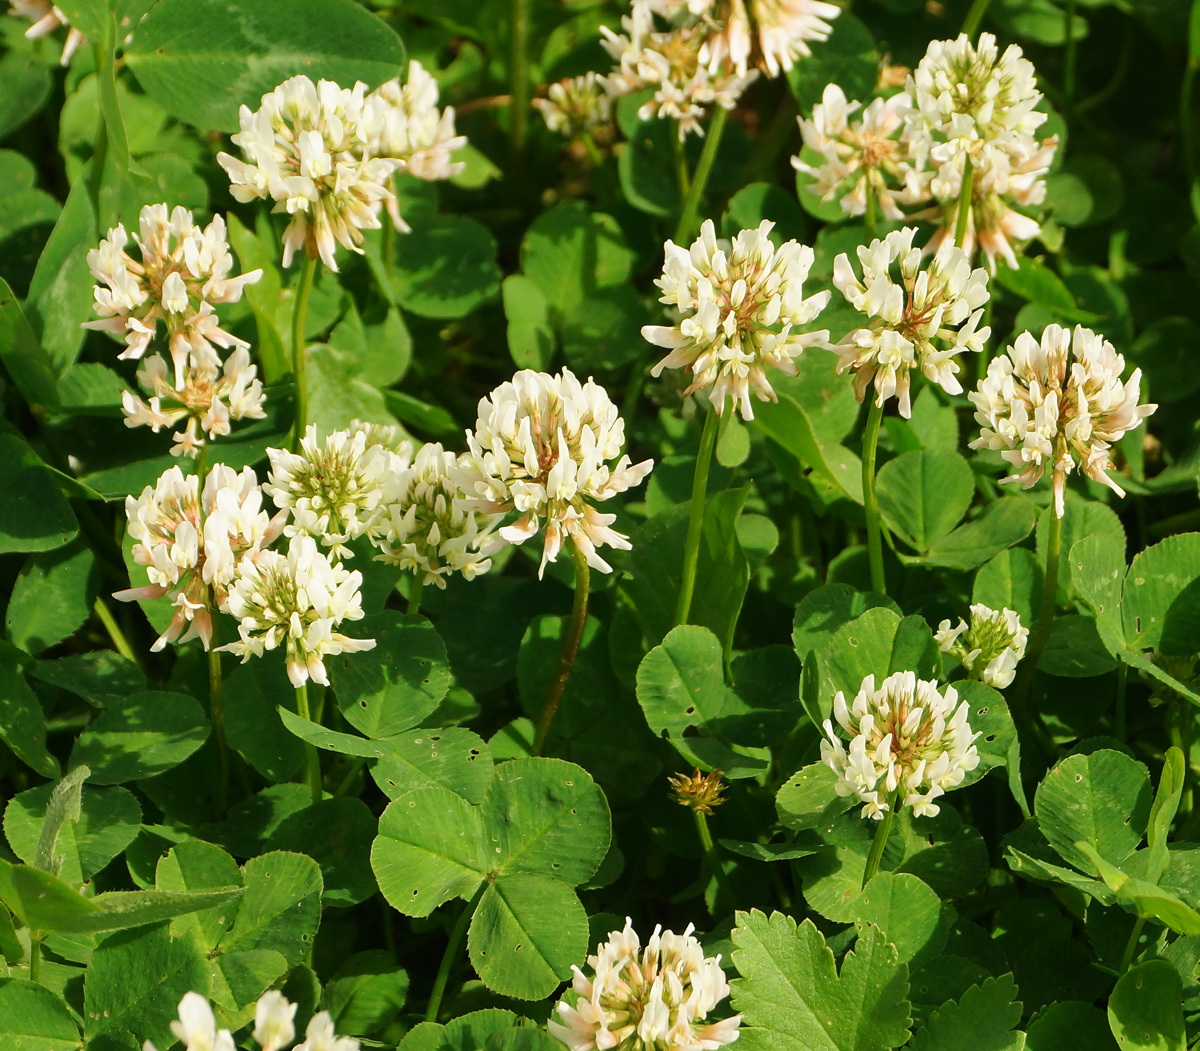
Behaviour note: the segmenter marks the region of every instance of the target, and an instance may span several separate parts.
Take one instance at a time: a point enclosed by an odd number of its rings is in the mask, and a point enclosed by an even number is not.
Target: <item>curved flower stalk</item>
[[[320,258],[332,271],[338,271],[335,255],[337,245],[362,254],[363,229],[380,229],[378,214],[383,204],[393,196],[390,186],[391,174],[404,163],[401,159],[371,155],[371,116],[365,103],[366,86],[360,82],[348,90],[326,79],[315,84],[304,74],[291,78],[263,96],[258,111],[241,106],[239,131],[231,140],[241,148],[245,161],[220,152],[216,158],[231,179],[231,193],[240,202],[270,199],[276,202],[272,211],[293,216],[283,236],[283,267],[289,267],[296,252],[302,248],[310,260]]]
[[[680,140],[691,132],[703,134],[700,121],[713,105],[730,111],[757,74],[755,70],[738,72],[712,64],[706,50],[710,35],[710,28],[702,22],[661,31],[655,25],[654,0],[634,0],[630,13],[621,18],[624,33],[619,35],[604,27],[602,44],[617,64],[609,75],[601,79],[607,91],[615,97],[651,89],[655,94],[638,111],[639,119],[647,120],[654,116],[677,119]]]
[[[594,975],[590,978],[575,966],[571,991],[560,1001],[547,1025],[550,1032],[572,1051],[624,1048],[650,1051],[711,1051],[735,1041],[739,1037],[740,1014],[710,1023],[706,1018],[729,993],[729,985],[720,964],[721,956],[706,957],[690,923],[681,936],[656,926],[644,948],[628,917],[623,931],[612,931],[587,962]]]
[[[455,134],[455,112],[452,106],[438,110],[439,91],[436,80],[417,60],[411,60],[402,86],[398,77],[386,82],[367,97],[365,107],[368,140],[363,151],[365,156],[396,161],[396,168],[422,180],[433,181],[449,179],[463,170],[466,163],[450,161],[452,154],[467,144],[467,137]],[[400,216],[397,198],[393,193],[386,198],[386,205],[395,229],[405,233],[411,229]]]
[[[901,416],[911,416],[910,373],[918,368],[928,379],[954,395],[962,392],[955,357],[964,352],[980,352],[990,335],[990,328],[978,326],[989,297],[986,271],[971,268],[964,251],[946,242],[923,270],[921,250],[913,246],[916,227],[905,227],[856,250],[863,276],[858,279],[845,252],[836,257],[833,282],[851,305],[871,319],[869,325],[851,331],[833,348],[839,355],[837,372],[850,371],[855,377],[855,393],[861,403],[869,386],[874,386],[876,405],[880,407],[891,397],[896,396]],[[891,267],[898,267],[900,281],[896,282]]]
[[[10,12],[13,16],[27,18],[34,22],[23,34],[29,39],[38,39],[51,33],[63,26],[68,26],[68,31],[60,59],[60,65],[67,66],[79,47],[88,43],[87,38],[76,28],[71,26],[67,17],[51,0],[10,0]]]
[[[1104,337],[1079,325],[1072,331],[1054,323],[1044,329],[1040,341],[1029,333],[1022,333],[1006,353],[993,359],[977,390],[969,395],[982,433],[969,447],[996,450],[1015,470],[1002,482],[1019,481],[1028,489],[1051,469],[1055,517],[1063,517],[1066,476],[1076,470],[1124,497],[1124,491],[1107,472],[1115,467],[1110,456],[1111,446],[1156,410],[1155,404],[1138,405],[1142,370],[1135,369],[1128,380],[1122,383],[1125,360]]]
[[[138,383],[150,397],[148,401],[128,391],[122,394],[122,408],[127,427],[149,426],[155,434],[165,427],[175,427],[186,420],[186,426],[173,434],[172,454],[196,458],[205,442],[201,432],[210,440],[230,434],[232,420],[264,418],[264,391],[246,349],[238,346],[220,368],[207,362],[189,367],[185,372],[182,387],[173,386],[165,359],[158,355],[147,357],[138,372]]]
[[[140,212],[137,258],[128,251],[129,237],[123,225],[110,229],[106,238],[87,255],[88,266],[98,283],[94,288],[95,310],[101,319],[83,323],[85,328],[124,334],[126,345],[120,359],[140,359],[146,352],[161,320],[165,327],[173,365],[175,388],[183,390],[188,367],[200,370],[219,368],[221,361],[213,345],[248,350],[250,345],[220,328],[214,305],[239,301],[245,286],[259,281],[261,269],[230,278],[234,263],[227,241],[224,219],[216,215],[204,230],[195,224],[191,210],[178,206],[168,213],[167,204],[146,205]]]
[[[184,476],[178,467],[172,467],[159,478],[154,487],[147,486],[138,498],[126,497],[127,532],[136,541],[132,552],[134,560],[147,568],[151,584],[118,592],[113,596],[123,601],[170,598],[177,610],[167,628],[150,649],[160,652],[168,643],[198,638],[206,650],[211,644],[213,610],[229,612],[229,591],[240,566],[263,556],[264,550],[281,532],[284,516],[270,517],[262,508],[262,494],[253,470],[247,466],[240,474],[219,463],[209,472],[201,494],[198,475]]]
[[[444,450],[440,444],[426,444],[420,449],[412,465],[389,478],[381,517],[375,532],[375,544],[382,553],[376,558],[417,575],[419,583],[445,588],[445,577],[457,571],[469,581],[491,569],[489,554],[505,543],[493,535],[504,515],[467,510],[457,478],[458,456]]]
[[[837,733],[831,719],[824,722],[826,737],[821,743],[821,759],[837,776],[836,792],[841,796],[856,796],[863,804],[861,816],[879,820],[901,807],[910,806],[916,816],[936,816],[940,807],[933,801],[960,784],[979,763],[974,734],[967,721],[968,708],[951,685],[940,690],[935,680],[918,680],[913,671],[892,673],[877,688],[874,675],[868,675],[849,707],[841,690],[834,696],[833,713],[849,744]]]
[[[977,602],[970,607],[970,624],[960,618],[957,626],[952,628],[950,619],[942,620],[934,637],[942,652],[953,655],[966,670],[970,677],[996,689],[1009,687],[1015,677],[1017,665],[1025,655],[1029,632],[1015,611],[1005,608],[997,611]]]
[[[269,476],[263,487],[277,507],[291,515],[283,533],[290,537],[313,536],[337,558],[349,557],[348,541],[373,532],[385,513],[383,505],[388,480],[408,468],[411,460],[411,446],[395,453],[381,444],[370,444],[368,429],[335,431],[319,442],[315,424],[307,427],[299,454],[273,447],[266,450],[271,465]]]
[[[237,1051],[229,1030],[217,1029],[215,1015],[207,999],[196,992],[189,992],[181,999],[178,1009],[179,1020],[171,1022],[171,1031],[183,1046],[183,1051]],[[291,1046],[296,1036],[294,1018],[298,1007],[277,991],[272,990],[263,994],[257,1002],[252,1036],[262,1051],[284,1051]],[[306,1039],[295,1046],[294,1051],[359,1051],[359,1041],[351,1037],[336,1037],[331,1015],[325,1010],[313,1015],[306,1029]],[[143,1051],[158,1051],[153,1042],[147,1041]]]
[[[476,428],[467,432],[469,452],[460,457],[452,472],[464,491],[463,508],[496,515],[516,510],[519,519],[497,531],[503,541],[519,545],[546,527],[539,577],[557,557],[564,541],[568,540],[586,556],[587,564],[607,574],[612,568],[596,551],[602,545],[629,550],[628,538],[610,528],[616,516],[599,512],[594,506],[640,483],[653,469],[652,459],[635,465],[622,452],[625,424],[605,390],[590,379],[583,384],[565,367],[557,376],[523,369],[479,402]]]
[[[540,112],[548,129],[572,140],[577,140],[609,124],[612,119],[612,99],[605,87],[603,80],[592,70],[583,75],[566,78],[552,84],[547,89],[546,97],[534,99],[531,104]]]
[[[887,220],[898,221],[905,218],[899,205],[921,203],[927,197],[909,157],[907,145],[900,140],[906,110],[912,104],[904,93],[872,100],[864,110],[860,101],[848,102],[840,86],[831,83],[825,87],[821,102],[814,105],[811,119],[798,118],[804,145],[821,156],[820,164],[809,164],[801,154],[791,157],[792,166],[816,180],[806,189],[827,203],[837,198],[842,211],[849,216],[867,215],[870,223],[874,202]],[[861,119],[851,120],[852,116],[861,110]]]
[[[344,622],[362,619],[360,591],[362,573],[348,570],[319,552],[311,536],[296,536],[291,542],[286,555],[273,551],[260,552],[256,558],[239,561],[228,595],[228,612],[239,621],[239,640],[219,648],[239,655],[243,662],[282,646],[286,648],[288,676],[294,686],[302,687],[311,679],[323,685],[329,685],[323,657],[374,648],[375,640],[350,638],[334,630]]]
[[[731,243],[716,238],[713,222],[707,219],[689,250],[667,240],[663,273],[655,282],[661,291],[660,301],[684,315],[674,326],[643,326],[642,335],[652,344],[672,351],[650,370],[655,377],[666,367],[686,368],[694,377],[685,394],[705,390],[715,412],[720,415],[729,397],[745,419],[753,419],[750,392],[765,400],[777,400],[764,369],[769,365],[792,377],[797,374],[793,359],[810,346],[826,344],[829,330],[802,332],[793,330],[816,319],[831,298],[827,290],[805,298],[803,286],[813,262],[813,250],[792,240],[775,249],[769,237],[774,224],[765,220],[754,230],[742,230]]]

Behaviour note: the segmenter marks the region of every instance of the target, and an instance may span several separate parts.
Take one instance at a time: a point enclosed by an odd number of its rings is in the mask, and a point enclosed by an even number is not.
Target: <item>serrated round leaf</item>
[[[969,507],[974,491],[974,476],[965,458],[950,449],[923,449],[905,453],[887,462],[877,473],[877,492],[880,514],[889,527],[918,552],[928,551],[957,525]]]
[[[876,925],[897,951],[899,960],[917,966],[937,955],[945,944],[947,929],[942,922],[942,904],[937,894],[918,877],[905,873],[880,872],[876,874],[859,895],[854,904],[855,924],[861,934],[869,924]]]
[[[152,777],[178,765],[203,745],[210,733],[209,720],[198,702],[185,694],[146,690],[110,704],[78,739],[72,752],[71,766],[88,765],[92,771],[89,780],[96,785],[113,784]]]
[[[363,618],[356,627],[360,636],[376,639],[373,650],[336,657],[326,662],[341,712],[352,726],[370,738],[389,737],[409,729],[435,710],[449,688],[450,676],[445,647],[429,620],[420,616],[387,611]]]
[[[442,214],[427,217],[396,241],[396,255],[391,281],[397,300],[408,311],[426,318],[449,319],[465,316],[499,291],[502,275],[497,259],[497,243],[489,230],[477,221],[461,215]]]
[[[487,744],[475,734],[461,727],[409,730],[386,741],[393,751],[371,764],[370,772],[373,779],[388,798],[393,800],[416,788],[431,787],[447,788],[475,805],[482,802],[492,775],[492,758]]]
[[[1126,638],[1130,649],[1155,648],[1168,655],[1189,655],[1195,652],[1200,631],[1200,533],[1185,533],[1170,537],[1144,550],[1134,557],[1126,576],[1121,605]]]
[[[1122,1051],[1185,1051],[1186,1039],[1182,1004],[1183,990],[1179,974],[1171,964],[1164,960],[1150,960],[1129,969],[1118,981],[1109,999],[1108,1013],[1111,1029]]]
[[[20,1051],[77,1051],[80,1046],[80,1034],[65,1002],[49,989],[33,982],[12,978],[0,980],[0,1030],[7,1046]]]
[[[1034,809],[1041,833],[1062,858],[1082,871],[1095,875],[1095,865],[1074,845],[1078,840],[1090,843],[1105,860],[1118,865],[1137,848],[1145,832],[1151,807],[1150,778],[1145,766],[1120,751],[1102,749],[1087,755],[1070,755],[1049,772],[1036,791]]]
[[[66,821],[59,830],[53,853],[63,856],[63,866],[58,875],[67,883],[80,884],[89,880],[131,843],[141,829],[142,811],[134,795],[123,788],[99,788],[83,785],[81,797],[81,812],[78,821]],[[42,822],[54,785],[45,784],[21,793],[9,801],[4,814],[4,830],[12,849],[26,863],[33,864],[42,827]]]
[[[420,788],[403,795],[389,805],[379,819],[379,833],[371,848],[371,864],[381,891],[390,904],[405,915],[425,916],[444,901],[473,893],[491,864],[485,859],[480,811],[460,796],[444,788]]]
[[[571,975],[571,966],[581,964],[588,949],[588,916],[573,890],[554,877],[525,873],[501,875],[487,887],[475,911],[468,936],[468,950],[472,965],[487,987],[498,994],[526,1000],[539,1000],[548,996]]]
[[[1025,1035],[1014,1030],[1021,1020],[1022,1004],[1016,1000],[1017,990],[1011,974],[996,978],[988,978],[978,985],[971,986],[955,1001],[944,1003],[931,1016],[925,1028],[918,1031],[909,1045],[912,1051],[948,1051],[968,1047],[982,1051],[1022,1051]]]
[[[558,759],[530,758],[509,761],[496,768],[481,809],[487,866],[507,874],[532,873],[552,876],[572,887],[583,883],[595,873],[608,849],[611,837],[611,822],[607,799],[588,773],[579,766]]]

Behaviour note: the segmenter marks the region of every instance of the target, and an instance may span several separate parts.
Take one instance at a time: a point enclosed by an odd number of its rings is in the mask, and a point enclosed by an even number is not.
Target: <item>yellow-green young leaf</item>
[[[908,968],[875,926],[868,926],[837,970],[834,955],[815,926],[807,919],[798,927],[792,918],[776,912],[769,917],[757,910],[737,913],[732,938],[735,948],[731,958],[742,978],[732,981],[733,1008],[743,1015],[740,1042],[753,1051],[881,1051],[902,1046],[909,1038]]]
[[[1021,1020],[1022,1006],[1016,999],[1017,989],[1011,974],[989,979],[978,985],[972,985],[957,1002],[950,1001],[932,1014],[926,1026],[914,1034],[910,1047],[911,1051],[1020,1051],[1025,1045],[1025,1034],[1013,1029]]]
[[[1074,844],[1080,840],[1090,843],[1106,861],[1118,866],[1138,845],[1145,831],[1151,804],[1149,776],[1145,767],[1123,753],[1102,749],[1087,755],[1070,756],[1055,767],[1040,784],[1035,795],[1035,812],[1041,832],[1062,858],[1090,876],[1098,874],[1095,865]]]
[[[1131,968],[1119,979],[1108,1001],[1108,1013],[1111,1029],[1122,1051],[1184,1051],[1186,1040],[1182,1005],[1183,993],[1181,980],[1174,967],[1164,960],[1152,960]]]
[[[905,873],[879,872],[863,889],[854,904],[855,924],[861,935],[872,925],[878,928],[885,938],[897,950],[899,961],[916,967],[936,956],[944,947],[950,926],[943,921],[941,901],[936,893],[918,877]]]
[[[5,1046],[22,1051],[71,1051],[82,1046],[79,1032],[66,1003],[49,989],[33,982],[17,979],[0,979],[0,1030],[3,1034]]]
[[[487,987],[498,994],[525,1000],[543,1000],[571,975],[571,966],[583,964],[588,944],[588,917],[574,890],[552,876],[525,874],[503,874],[487,886],[476,908],[468,935],[468,950],[471,963]]]

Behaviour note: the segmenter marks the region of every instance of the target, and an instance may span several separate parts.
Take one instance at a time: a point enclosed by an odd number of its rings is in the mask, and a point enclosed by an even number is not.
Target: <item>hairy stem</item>
[[[563,693],[578,651],[586,619],[590,573],[585,553],[571,540],[570,545],[575,571],[575,587],[573,605],[563,642],[559,663],[549,688],[541,716],[536,731],[532,753],[535,757],[541,755],[555,714]]]
[[[306,428],[308,407],[308,395],[306,377],[305,326],[309,300],[316,270],[317,260],[306,255],[294,305],[292,323],[293,369],[296,387],[296,411],[292,444],[293,450],[298,450]]]
[[[678,244],[683,244],[693,236],[696,225],[700,201],[705,189],[728,117],[727,111],[722,106],[716,106],[710,123],[702,152],[682,209],[674,240]]]
[[[305,741],[306,765],[306,779],[310,787],[313,805],[320,803],[322,799],[322,780],[318,753],[314,745]],[[296,687],[297,711],[301,718],[311,722],[307,691],[307,683]]]
[[[899,791],[890,798],[888,809],[878,824],[865,867],[862,885],[864,889],[874,876],[878,873],[883,853],[891,831],[899,801]]]
[[[464,905],[453,927],[437,973],[425,1014],[425,1022],[436,1022],[452,966],[457,956],[471,919],[488,883],[484,880],[469,903]]]
[[[682,575],[675,617],[675,626],[687,623],[694,591],[700,544],[702,533],[708,477],[720,420],[715,406],[710,405],[707,409],[696,462],[691,498],[688,528],[685,543]]]
[[[876,489],[876,454],[883,409],[874,396],[871,402],[863,437],[862,478],[864,508],[866,523],[868,556],[872,590],[880,594],[887,594],[883,565],[881,534]]]

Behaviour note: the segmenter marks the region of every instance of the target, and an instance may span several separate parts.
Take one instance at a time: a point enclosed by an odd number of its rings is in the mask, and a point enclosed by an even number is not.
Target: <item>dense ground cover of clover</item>
[[[1189,1051],[1200,1047],[1200,523],[1195,348],[1200,345],[1200,203],[1191,97],[1200,60],[1200,4],[894,0],[490,0],[417,5],[361,0],[9,0],[0,16],[0,562],[7,601],[0,655],[0,1046],[48,1051],[359,1051],[711,1051],[735,1042],[759,1049]]]

